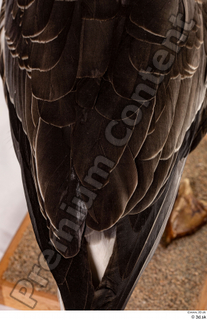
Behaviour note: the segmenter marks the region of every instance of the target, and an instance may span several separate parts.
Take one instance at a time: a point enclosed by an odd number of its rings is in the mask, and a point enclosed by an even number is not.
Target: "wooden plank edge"
[[[14,252],[19,244],[19,243],[22,238],[23,234],[30,223],[30,218],[28,213],[23,220],[15,235],[10,243],[8,248],[5,253],[0,263],[0,285],[1,283],[3,274],[7,269],[9,264],[10,258],[14,253]]]
[[[197,304],[196,310],[207,310],[207,278],[206,276],[204,283],[199,299],[198,303]]]
[[[17,291],[21,291],[21,287],[17,284],[11,283],[4,279],[3,278],[3,274],[8,268],[11,256],[13,256],[14,252],[18,246],[22,238],[25,231],[31,222],[30,219],[29,214],[26,215],[16,233],[9,245],[9,246],[4,255],[0,263],[0,304],[19,310],[60,310],[59,302],[57,296],[46,292],[38,291],[34,289],[30,298],[24,301],[24,294]],[[19,297],[21,301],[17,301]],[[27,296],[25,293],[25,297]]]
[[[0,284],[0,304],[13,308],[17,310],[29,310],[33,311],[38,310],[60,310],[60,305],[57,296],[49,293],[33,290],[28,289],[28,292],[16,284],[13,284],[5,280]]]

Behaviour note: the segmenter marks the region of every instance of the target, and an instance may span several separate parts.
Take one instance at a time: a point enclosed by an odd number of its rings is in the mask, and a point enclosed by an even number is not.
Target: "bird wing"
[[[206,132],[206,91],[205,87],[206,49],[204,41],[207,6],[205,1],[199,3],[193,0],[152,1],[108,0],[100,1],[8,0],[3,2],[1,14],[1,72],[9,109],[12,135],[15,149],[21,166],[26,196],[33,226],[40,247],[43,252],[53,251],[53,260],[58,261],[58,267],[47,261],[61,291],[65,306],[70,309],[104,308],[119,309],[124,307],[132,289],[155,249],[173,205],[186,156]],[[116,226],[116,239],[112,255],[103,278],[97,290],[93,287],[84,234],[86,227],[100,232]]]

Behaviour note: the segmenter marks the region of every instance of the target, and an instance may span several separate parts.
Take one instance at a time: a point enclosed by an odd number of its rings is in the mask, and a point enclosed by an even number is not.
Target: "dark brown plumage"
[[[123,309],[135,284],[158,244],[173,205],[186,157],[192,148],[196,146],[206,131],[206,43],[207,1],[183,0],[121,0],[97,0],[64,1],[44,0],[4,0],[1,15],[1,72],[9,109],[13,142],[21,167],[28,206],[36,237],[42,251],[53,250],[54,256],[62,255],[57,268],[50,267],[59,287],[66,309]],[[94,284],[87,251],[86,232],[107,230],[116,234],[113,252],[104,275],[97,288]]]

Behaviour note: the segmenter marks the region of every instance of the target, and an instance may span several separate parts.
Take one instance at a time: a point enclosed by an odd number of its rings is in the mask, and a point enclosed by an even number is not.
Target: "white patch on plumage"
[[[93,277],[94,284],[97,285],[101,280],[104,274],[108,264],[110,258],[112,254],[116,237],[116,227],[112,227],[111,229],[103,231],[96,231],[91,229],[87,227],[86,230],[85,235],[88,245],[87,249],[88,249],[89,258]]]
[[[57,294],[60,306],[60,310],[63,310],[61,311],[65,310],[64,304],[59,290],[58,288],[57,293]]]
[[[4,53],[5,41],[4,43],[5,35],[5,31],[3,26],[5,21],[5,20],[4,18],[0,26],[0,30],[2,28],[0,41],[1,43],[1,53],[0,54],[3,54],[3,59],[4,57]]]

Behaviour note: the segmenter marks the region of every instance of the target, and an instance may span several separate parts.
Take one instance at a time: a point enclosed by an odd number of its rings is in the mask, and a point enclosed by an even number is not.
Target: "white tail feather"
[[[92,230],[87,227],[86,233],[85,235],[88,245],[88,251],[90,262],[93,279],[94,285],[98,285],[98,284],[101,280],[104,274],[108,264],[110,258],[112,254],[116,237],[116,229],[115,227],[105,231],[98,231]]]

